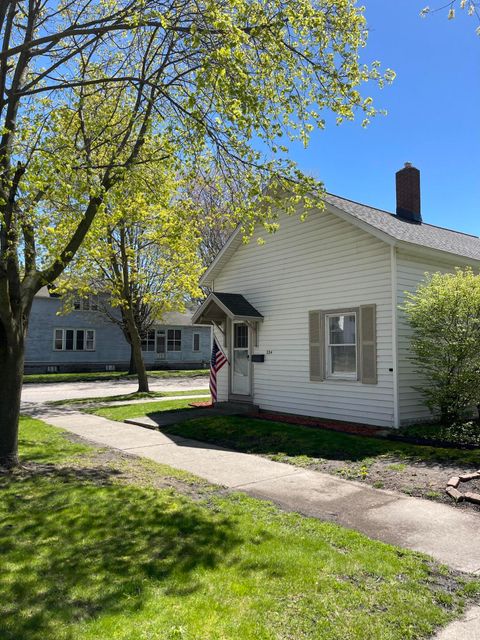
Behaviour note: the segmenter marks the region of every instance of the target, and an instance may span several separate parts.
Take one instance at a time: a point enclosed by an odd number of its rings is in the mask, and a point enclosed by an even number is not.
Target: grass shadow
[[[456,465],[468,468],[480,465],[480,451],[474,451],[417,445],[378,438],[353,435],[324,429],[238,416],[221,416],[208,418],[202,417],[175,425],[160,427],[167,434],[190,438],[249,453],[273,456],[281,455],[298,458],[302,457],[350,462],[359,462],[368,458],[386,457],[397,458],[426,465]]]
[[[179,495],[172,498],[172,492],[118,484],[111,481],[117,472],[102,468],[59,468],[44,464],[27,466],[17,477],[0,477],[1,498],[0,515],[5,518],[0,533],[0,556],[3,562],[0,577],[0,637],[4,640],[39,640],[70,637],[69,625],[90,619],[100,614],[140,610],[149,588],[172,589],[172,583],[180,585],[177,593],[189,592],[189,575],[199,567],[215,567],[241,541],[230,519],[204,509]]]

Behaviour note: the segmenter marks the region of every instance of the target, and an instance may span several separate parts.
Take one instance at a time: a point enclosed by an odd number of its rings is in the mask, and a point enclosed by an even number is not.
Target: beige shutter
[[[324,314],[319,311],[309,311],[309,354],[310,380],[315,381],[322,381],[325,377],[324,368],[325,370],[324,357],[324,345],[325,341],[324,336]]]
[[[364,384],[377,384],[376,327],[376,305],[372,304],[370,305],[364,305],[360,307],[360,325],[359,329],[360,341],[359,347],[360,361],[360,381]]]

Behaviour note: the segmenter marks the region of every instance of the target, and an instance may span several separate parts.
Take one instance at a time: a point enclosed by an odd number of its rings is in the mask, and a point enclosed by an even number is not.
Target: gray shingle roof
[[[326,194],[323,199],[328,203],[398,240],[422,246],[447,252],[468,258],[480,260],[480,238],[463,233],[424,223],[420,224],[413,224],[396,217],[394,214],[365,205],[330,194]]]
[[[212,294],[226,307],[227,307],[234,316],[245,316],[263,318],[263,316],[246,300],[243,295],[234,293],[223,293],[215,291]]]

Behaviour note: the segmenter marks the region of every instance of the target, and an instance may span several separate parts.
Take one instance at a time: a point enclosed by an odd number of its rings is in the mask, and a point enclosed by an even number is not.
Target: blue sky
[[[322,132],[316,132],[307,150],[298,145],[292,148],[290,155],[304,172],[323,180],[328,191],[389,211],[395,211],[394,173],[408,160],[421,170],[422,211],[423,221],[480,235],[480,37],[474,33],[479,21],[458,10],[456,20],[447,20],[446,13],[435,13],[422,20],[418,13],[427,3],[433,8],[445,2],[431,0],[364,0],[370,32],[368,44],[362,55],[364,63],[379,59],[383,66],[393,68],[397,74],[395,82],[381,91],[372,91],[366,84],[362,94],[374,96],[377,106],[388,110],[388,116],[378,116],[366,129],[361,129],[360,120],[337,127],[331,125]]]

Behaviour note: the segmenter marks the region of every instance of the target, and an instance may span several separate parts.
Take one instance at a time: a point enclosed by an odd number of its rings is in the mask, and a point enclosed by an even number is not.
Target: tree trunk
[[[18,464],[18,432],[21,394],[23,379],[24,357],[24,331],[22,326],[15,326],[13,333],[10,328],[8,339],[3,325],[0,321],[0,468],[10,468]]]
[[[138,379],[138,392],[149,392],[149,384],[141,347],[141,340],[139,332],[135,322],[133,311],[129,308],[124,310],[125,315],[128,325],[128,330],[131,341],[131,357],[135,366]]]
[[[135,363],[134,351],[132,343],[130,341],[130,360],[129,365],[128,374],[131,375],[137,374],[137,369]]]

